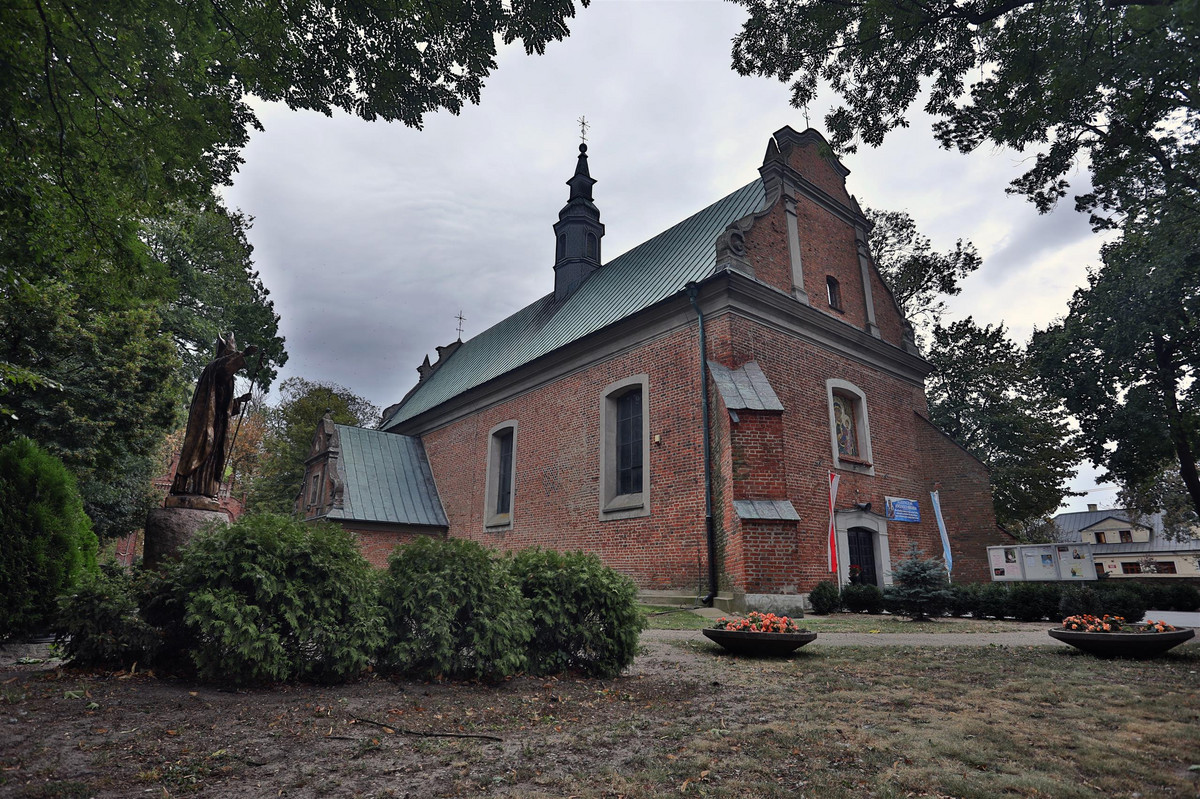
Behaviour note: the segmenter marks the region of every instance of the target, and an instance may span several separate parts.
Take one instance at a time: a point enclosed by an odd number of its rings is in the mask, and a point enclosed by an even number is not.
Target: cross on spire
[[[580,126],[580,130],[581,142],[586,143],[587,139],[587,132],[591,125],[587,122],[585,117],[581,116],[577,121]]]
[[[458,334],[458,339],[461,340],[463,332],[463,323],[466,318],[463,314],[461,308],[455,318],[458,320],[457,332]]]

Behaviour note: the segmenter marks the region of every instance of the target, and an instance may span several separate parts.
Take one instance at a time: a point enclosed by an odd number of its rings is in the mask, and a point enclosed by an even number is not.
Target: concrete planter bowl
[[[765,657],[789,655],[799,648],[815,640],[818,634],[814,632],[784,633],[739,631],[711,628],[706,628],[701,631],[708,638],[734,654]]]
[[[1194,628],[1178,628],[1174,631],[1143,633],[1116,633],[1079,631],[1054,628],[1047,631],[1050,636],[1090,654],[1102,657],[1151,658],[1159,656],[1195,636]]]

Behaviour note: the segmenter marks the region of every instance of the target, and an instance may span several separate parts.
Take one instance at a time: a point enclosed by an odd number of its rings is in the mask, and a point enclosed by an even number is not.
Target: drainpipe
[[[708,558],[709,594],[700,600],[704,606],[712,607],[716,595],[718,586],[716,540],[712,504],[712,483],[711,450],[709,419],[709,398],[704,317],[697,301],[699,287],[696,282],[689,282],[685,288],[690,301],[697,314],[698,319],[702,393],[702,431],[705,497],[705,518]]]

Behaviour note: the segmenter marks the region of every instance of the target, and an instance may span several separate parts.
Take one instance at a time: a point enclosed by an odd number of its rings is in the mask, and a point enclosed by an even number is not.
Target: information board
[[[1073,544],[1063,545],[1056,545],[1059,567],[1059,578],[1063,580],[1095,580],[1097,576],[1090,544]]]
[[[1018,581],[1023,579],[1021,564],[1019,554],[1019,546],[1009,547],[989,547],[988,551],[990,568],[993,581]]]

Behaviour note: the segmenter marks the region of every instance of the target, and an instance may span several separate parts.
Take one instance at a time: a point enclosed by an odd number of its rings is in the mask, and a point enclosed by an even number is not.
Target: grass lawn
[[[371,677],[343,686],[284,685],[236,692],[155,675],[0,669],[0,795],[17,797],[242,796],[484,796],[648,799],[661,796],[783,797],[1168,797],[1197,795],[1200,756],[1200,646],[1186,646],[1156,661],[1103,660],[1057,647],[807,647],[791,658],[763,660],[732,657],[705,640],[650,639],[628,675],[614,680],[521,677],[495,685],[427,683]]]
[[[676,608],[641,604],[638,608],[644,617],[647,629],[692,630],[698,630],[712,625],[712,620],[699,616],[687,608]]]

